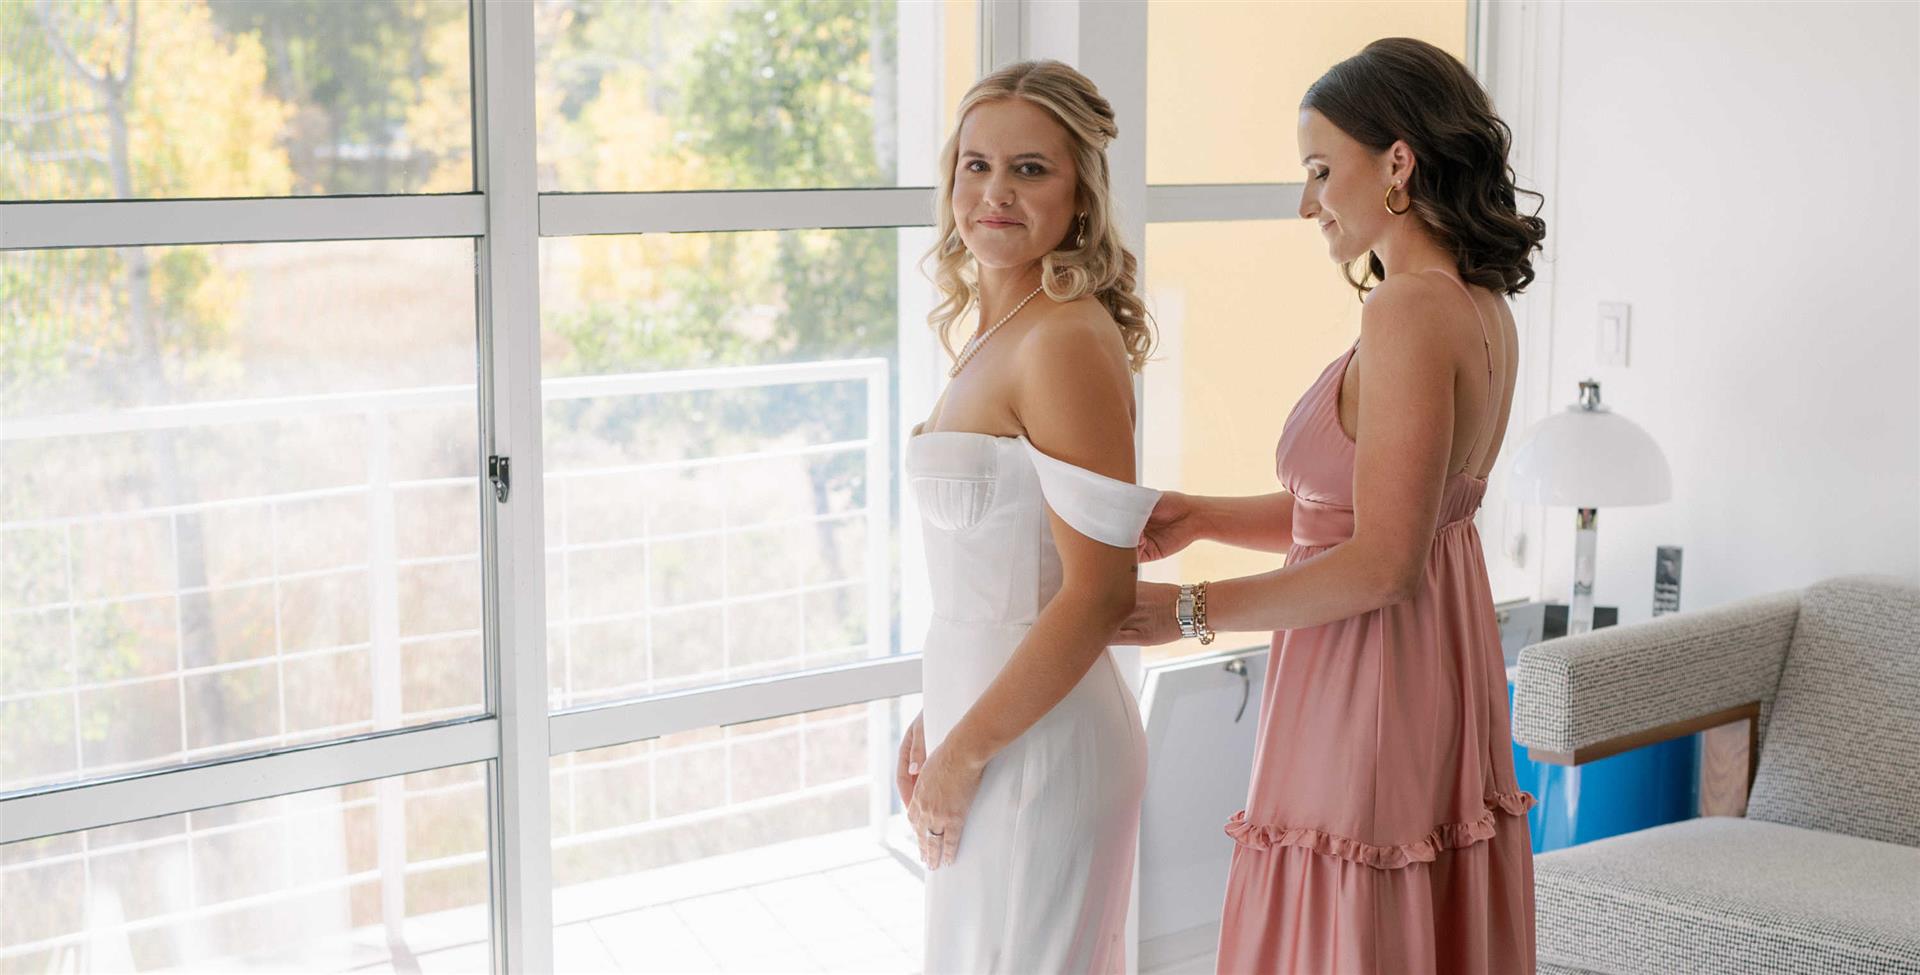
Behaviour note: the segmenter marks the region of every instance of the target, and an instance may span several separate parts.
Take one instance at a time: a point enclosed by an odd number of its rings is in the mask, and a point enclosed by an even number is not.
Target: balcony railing
[[[152,504],[137,501],[0,522],[0,551],[11,541],[39,546],[39,561],[0,558],[6,572],[39,575],[6,583],[0,639],[39,641],[16,659],[64,664],[0,677],[0,715],[65,715],[65,731],[42,728],[29,740],[12,720],[0,747],[23,771],[0,768],[0,791],[13,791],[432,722],[483,710],[479,471],[423,474],[411,459],[421,434],[470,438],[477,463],[478,391],[470,385],[218,402],[10,420],[0,425],[0,447],[45,439],[121,450],[129,440],[277,423],[357,423],[361,447],[350,483]],[[891,412],[887,361],[865,360],[553,379],[543,383],[548,435],[545,477],[550,704],[558,709],[891,654]],[[709,444],[681,438],[664,457],[636,456],[604,437],[609,402],[660,427],[676,396],[775,390],[840,391],[850,414]],[[868,775],[839,774],[776,794],[694,810],[648,810],[634,823],[579,832],[555,815],[556,846],[643,840],[650,833],[741,809],[861,790],[876,833],[887,814],[890,772],[871,742],[858,748]],[[413,788],[396,779],[377,783],[378,871],[389,930],[405,918],[405,876],[471,864],[486,855],[479,849],[410,862],[406,850],[408,808],[447,793],[447,785]],[[184,525],[255,526],[257,547],[240,569],[185,586],[177,576]],[[182,923],[252,906],[258,896],[68,931],[0,949],[1,959]],[[89,656],[90,622],[118,614],[162,621],[129,629],[147,669],[101,677]],[[90,719],[103,703],[164,702],[164,733],[129,749]],[[193,700],[238,686],[254,689],[254,710],[224,723],[239,731],[213,741],[197,726]],[[181,604],[192,599],[223,608],[239,630],[212,634],[213,659],[189,662]],[[321,720],[288,703],[318,673],[365,674]],[[300,630],[302,612],[333,599],[363,625]],[[117,566],[110,581],[90,581],[99,537],[121,556],[136,551],[146,564]],[[318,817],[309,805],[294,818],[337,836],[362,797]],[[60,856],[89,862],[168,840],[82,845]],[[302,896],[369,882],[365,869],[301,887]],[[762,495],[790,496],[795,486],[811,488],[803,503],[762,504]],[[0,866],[18,876],[51,863],[43,857]],[[178,835],[192,873],[197,825]],[[650,483],[668,486],[659,497],[629,496],[623,490]],[[338,536],[304,551],[316,524]],[[556,796],[576,770],[556,761]],[[881,728],[873,715],[848,714],[843,722]],[[409,679],[408,667],[434,658],[443,663]],[[779,633],[785,645],[751,644],[763,632]],[[729,777],[731,743],[712,774]],[[809,735],[808,726],[747,736]],[[688,650],[688,632],[708,641]]]

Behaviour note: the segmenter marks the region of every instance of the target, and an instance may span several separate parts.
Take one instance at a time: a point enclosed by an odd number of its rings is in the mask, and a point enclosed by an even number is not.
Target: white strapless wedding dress
[[[1125,971],[1124,935],[1146,770],[1145,739],[1135,698],[1108,650],[1063,700],[988,763],[964,824],[955,862],[927,874],[924,970],[930,975],[1113,973]],[[1061,566],[1047,515],[1049,507],[1074,530],[1111,546],[1133,548],[1159,493],[1057,460],[1020,438],[937,431],[911,437],[905,467],[922,512],[933,612],[923,649],[924,733],[931,753],[999,673],[1061,582]]]

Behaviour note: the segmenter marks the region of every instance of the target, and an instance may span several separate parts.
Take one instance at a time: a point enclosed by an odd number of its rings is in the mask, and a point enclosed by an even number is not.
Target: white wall
[[[1662,543],[1685,546],[1683,608],[1701,608],[1842,573],[1877,572],[1920,577],[1920,172],[1920,4],[1858,3],[1495,4],[1487,58],[1503,113],[1515,124],[1522,178],[1550,194],[1550,268],[1521,325],[1534,382],[1526,406],[1532,417],[1573,402],[1580,378],[1599,378],[1606,403],[1650,430],[1674,469],[1675,500],[1660,506],[1601,510],[1596,599],[1631,620],[1649,616],[1654,549]],[[1543,595],[1563,600],[1571,578],[1572,512],[1554,509],[1528,518],[1527,560]],[[1632,303],[1632,359],[1626,368],[1596,365],[1595,320],[1602,300]]]

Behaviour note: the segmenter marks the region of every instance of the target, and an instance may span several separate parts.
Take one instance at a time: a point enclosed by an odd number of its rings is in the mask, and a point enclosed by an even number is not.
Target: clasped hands
[[[966,816],[979,786],[984,767],[964,760],[944,744],[929,755],[926,750],[922,714],[914,719],[901,743],[896,768],[896,785],[906,807],[907,818],[915,833],[923,865],[932,870],[952,863],[956,857]]]
[[[900,745],[896,767],[896,785],[917,840],[923,865],[936,870],[955,861],[968,811],[980,785],[984,767],[964,760],[944,744],[929,755],[925,743],[923,715],[915,717]],[[1113,642],[1118,645],[1151,646],[1173,642],[1181,637],[1173,610],[1179,587],[1164,583],[1136,582],[1136,607],[1117,632]],[[1138,543],[1139,562],[1156,561],[1181,551],[1197,538],[1191,503],[1185,494],[1164,492],[1153,511]]]

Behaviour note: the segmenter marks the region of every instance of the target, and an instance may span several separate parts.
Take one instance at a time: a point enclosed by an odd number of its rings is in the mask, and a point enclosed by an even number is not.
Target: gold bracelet
[[[1207,617],[1207,582],[1203,581],[1194,586],[1194,623],[1199,635],[1199,642],[1203,647],[1215,641],[1216,633],[1209,625]]]

